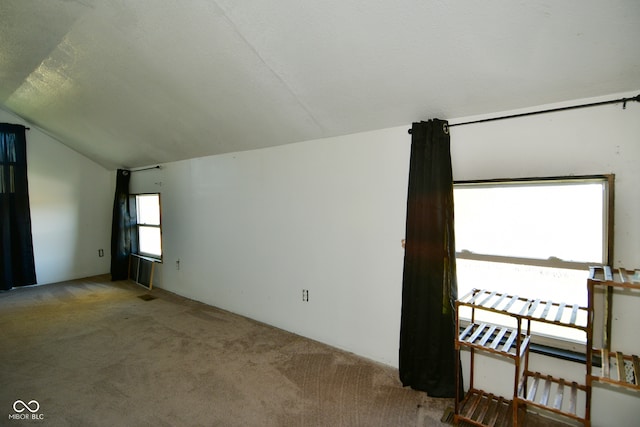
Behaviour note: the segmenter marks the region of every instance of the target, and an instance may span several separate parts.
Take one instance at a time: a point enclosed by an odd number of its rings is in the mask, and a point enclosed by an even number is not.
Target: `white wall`
[[[0,122],[22,124],[31,128],[27,133],[27,158],[34,253],[38,285],[108,273],[110,266],[111,209],[113,201],[113,180],[112,173],[43,133],[33,126],[7,112],[0,110]],[[104,257],[98,257],[98,249],[104,249]]]
[[[252,151],[196,159],[166,164],[162,169],[136,173],[132,180],[132,192],[162,192],[164,263],[157,271],[156,284],[169,290],[336,346],[393,366],[397,366],[403,256],[400,242],[404,235],[410,140],[407,126]],[[616,200],[615,265],[640,267],[640,170],[637,166],[640,159],[640,106],[631,102],[624,111],[620,104],[454,128],[451,132],[454,176],[455,180],[616,173]],[[622,425],[639,414],[626,406],[613,412]],[[302,289],[308,289],[310,302],[302,302]],[[598,402],[614,401],[609,393]],[[500,377],[505,373],[494,372],[485,378]],[[605,100],[634,94],[613,94]],[[595,425],[606,425],[594,415]],[[591,99],[571,103],[598,101]]]
[[[339,138],[295,144],[268,149],[195,159],[167,164],[159,171],[136,172],[132,176],[132,191],[162,193],[164,264],[156,278],[164,288],[390,364],[396,364],[403,254],[401,243],[404,233],[408,152],[406,128],[399,128]],[[302,303],[302,289],[309,289],[309,302]],[[182,268],[178,271],[175,264],[178,259]]]

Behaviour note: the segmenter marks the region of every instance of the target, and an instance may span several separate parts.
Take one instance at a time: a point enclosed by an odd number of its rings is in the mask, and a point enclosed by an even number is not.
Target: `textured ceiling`
[[[275,1],[245,0],[1,0],[0,11],[0,107],[14,113],[107,168],[140,166],[220,153],[238,151],[401,125],[430,117],[455,118],[640,89],[640,0],[445,1],[441,0],[279,0]]]

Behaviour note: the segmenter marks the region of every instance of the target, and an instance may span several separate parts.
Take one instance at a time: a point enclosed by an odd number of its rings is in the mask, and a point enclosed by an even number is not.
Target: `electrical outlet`
[[[176,270],[180,270],[180,259],[179,259],[177,260],[176,261]]]
[[[100,257],[104,257],[104,251],[103,249],[99,249],[98,252],[98,256]]]
[[[309,291],[307,289],[303,289],[302,292],[302,301],[304,302],[308,302],[309,300]]]

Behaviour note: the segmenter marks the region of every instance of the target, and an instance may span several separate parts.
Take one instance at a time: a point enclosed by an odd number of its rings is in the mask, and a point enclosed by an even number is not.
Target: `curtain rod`
[[[130,170],[131,173],[135,172],[144,171],[155,169],[161,169],[161,168],[158,164],[157,166],[149,167],[140,169]]]
[[[544,110],[535,111],[511,115],[477,120],[473,121],[449,124],[449,127],[459,126],[500,120],[521,117],[546,113],[563,111],[582,108],[604,105],[608,104],[623,103],[623,109],[626,109],[626,102],[633,101],[640,102],[640,95],[628,98],[623,98],[612,100],[592,103],[575,105],[574,106],[562,107]],[[413,130],[409,129],[407,133],[411,134]]]

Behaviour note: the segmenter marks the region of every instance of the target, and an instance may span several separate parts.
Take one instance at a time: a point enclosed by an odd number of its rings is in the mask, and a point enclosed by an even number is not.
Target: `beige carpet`
[[[147,293],[145,289],[129,282],[110,282],[108,277],[99,277],[44,286],[17,289],[0,294],[0,425],[107,426],[439,426],[444,409],[452,404],[452,400],[427,398],[425,394],[401,387],[396,370],[330,347],[203,304],[191,301],[159,289],[150,292],[155,299],[146,301],[138,297]],[[18,415],[31,417],[28,421],[16,419]]]

